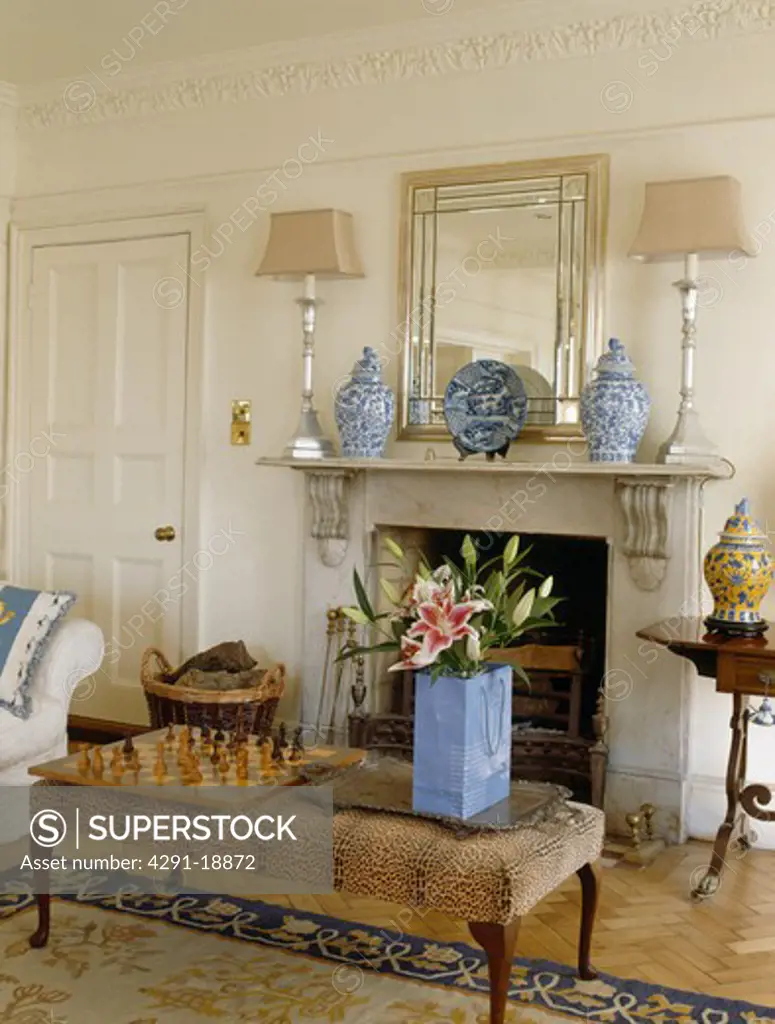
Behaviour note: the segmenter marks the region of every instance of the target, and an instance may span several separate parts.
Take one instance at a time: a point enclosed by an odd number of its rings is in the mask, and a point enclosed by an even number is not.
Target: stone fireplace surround
[[[673,842],[686,839],[688,725],[687,704],[691,665],[635,637],[637,628],[680,614],[701,613],[701,494],[706,481],[725,476],[725,470],[669,465],[588,463],[568,457],[545,463],[427,461],[330,459],[308,463],[263,458],[259,464],[294,468],[306,476],[308,502],[305,516],[303,602],[302,708],[303,720],[314,723],[317,713],[324,659],[326,610],[353,603],[352,572],[374,563],[377,534],[386,528],[431,528],[519,533],[561,534],[605,538],[610,545],[605,688],[610,754],[606,791],[608,830],[627,832],[623,817],[647,801],[657,805],[656,830]],[[344,703],[337,721],[342,737],[346,727]]]

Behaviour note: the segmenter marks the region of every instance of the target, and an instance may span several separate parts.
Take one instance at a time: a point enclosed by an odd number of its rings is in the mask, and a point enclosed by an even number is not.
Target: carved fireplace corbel
[[[310,534],[318,543],[319,556],[323,564],[332,568],[341,564],[345,558],[349,537],[349,517],[348,512],[349,484],[352,473],[346,470],[334,471],[329,469],[318,471],[310,468],[306,470],[308,492],[312,514]]]
[[[615,483],[620,507],[624,515],[626,531],[622,551],[628,561],[631,578],[640,589],[650,591],[658,589],[665,576],[670,555],[669,536],[670,506],[673,484],[670,479],[658,479],[618,478]]]

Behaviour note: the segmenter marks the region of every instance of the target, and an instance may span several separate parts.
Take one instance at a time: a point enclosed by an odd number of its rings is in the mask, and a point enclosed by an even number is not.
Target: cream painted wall
[[[202,579],[201,644],[241,636],[253,647],[298,669],[302,484],[294,473],[254,467],[257,456],[278,454],[295,422],[299,384],[299,332],[294,286],[254,278],[268,229],[268,211],[332,204],[352,211],[367,276],[363,281],[323,283],[316,372],[319,407],[331,431],[331,393],[366,343],[395,352],[398,179],[402,171],[431,167],[589,152],[611,153],[611,185],[605,332],[624,339],[654,400],[653,413],[640,458],[650,461],[675,420],[679,366],[679,302],[671,283],[680,273],[677,265],[639,266],[625,257],[638,222],[645,180],[728,172],[743,182],[747,218],[762,251],[743,266],[727,262],[702,266],[712,279],[699,327],[698,398],[708,429],[737,468],[735,481],[708,486],[704,542],[709,544],[739,496],[747,494],[775,537],[775,482],[771,438],[775,432],[775,348],[770,337],[775,316],[775,245],[770,236],[775,217],[775,33],[699,43],[686,38],[645,51],[602,52],[597,57],[540,61],[479,73],[449,74],[357,87],[22,133],[14,221],[37,224],[204,207],[216,250],[225,249],[195,286],[206,288],[206,339],[202,540],[230,523],[245,535]],[[690,769],[704,795],[691,828],[709,833],[723,805],[721,781],[727,741],[728,702],[702,680],[694,685],[686,720],[692,723]],[[235,397],[254,401],[254,445],[246,450],[228,444],[229,403]],[[224,246],[217,230],[262,186],[263,209]],[[762,733],[753,739],[752,776],[775,780],[771,736]],[[522,448],[517,455],[544,460],[545,449]],[[402,453],[422,457],[423,446],[402,445]],[[386,375],[395,382],[398,362],[391,356]],[[775,617],[775,598],[766,610]]]
[[[16,186],[17,136],[16,129],[17,123],[16,94],[13,88],[0,83],[0,378],[5,379],[5,363],[7,312],[6,308],[7,290],[5,286],[8,260],[8,226],[11,214],[11,205]],[[4,487],[7,483],[8,466],[4,464],[2,478],[0,482],[0,494],[6,494]],[[0,402],[0,416],[3,423],[5,415],[5,387],[3,386]],[[0,573],[5,571],[2,558],[0,558]],[[0,510],[0,529],[3,523],[2,510]]]

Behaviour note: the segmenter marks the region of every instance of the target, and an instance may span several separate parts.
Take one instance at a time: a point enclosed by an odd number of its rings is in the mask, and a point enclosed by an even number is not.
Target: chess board
[[[211,732],[209,737],[198,728],[172,726],[167,729],[142,734],[131,739],[100,746],[81,744],[79,752],[29,769],[31,775],[53,782],[70,785],[115,787],[188,786],[200,788],[225,787],[295,786],[313,784],[316,777],[322,780],[363,760],[366,754],[363,750],[322,746],[300,749],[289,740],[284,746],[278,742],[280,736],[266,739],[264,749],[256,738]]]

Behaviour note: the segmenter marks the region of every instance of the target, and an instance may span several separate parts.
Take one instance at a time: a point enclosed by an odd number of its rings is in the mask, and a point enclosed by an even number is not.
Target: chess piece
[[[96,778],[101,779],[104,773],[104,761],[101,749],[98,746],[94,751],[92,763],[92,772]]]
[[[211,752],[212,746],[211,733],[209,727],[206,725],[202,725],[200,732],[200,748],[203,754],[206,756]]]
[[[224,779],[228,774],[230,767],[230,763],[227,748],[221,748],[219,764],[219,772]]]
[[[89,754],[90,746],[86,743],[80,744],[80,754],[77,765],[79,773],[88,774],[91,769],[91,763]]]
[[[187,737],[181,732],[178,738],[177,762],[180,767],[190,757],[191,751]]]
[[[128,769],[138,774],[141,769],[141,764],[137,750],[134,749],[127,764]]]
[[[285,722],[281,722],[278,729],[278,739],[280,747],[284,751],[288,745],[286,725]]]
[[[263,742],[260,753],[260,767],[262,772],[267,772],[271,769],[272,763],[272,741],[267,737]]]
[[[220,760],[220,751],[221,749],[217,743],[213,743],[210,757],[210,761],[213,766],[217,766]]]
[[[294,731],[291,753],[290,752],[289,759],[292,762],[296,762],[302,759],[304,753],[304,749],[302,736],[303,730],[303,726],[298,726]]]
[[[163,778],[167,773],[167,767],[164,756],[165,750],[164,742],[157,745],[157,758],[154,767],[154,776],[157,778]]]
[[[166,741],[169,746],[173,745],[175,741],[175,727],[173,723],[170,723],[167,730]]]
[[[236,775],[237,781],[244,782],[248,780],[249,774],[249,768],[247,758],[238,758],[236,766]]]
[[[125,761],[129,761],[134,753],[135,749],[132,736],[128,735],[125,740],[123,746],[123,753]]]
[[[179,735],[179,740],[181,745],[186,746],[188,745],[191,733],[189,726],[187,724],[183,726]]]
[[[119,747],[114,747],[110,767],[112,773],[120,775],[123,770],[123,762],[121,750]]]
[[[280,741],[280,735],[278,731],[273,740],[272,759],[273,763],[277,765],[281,765],[285,763],[285,756]]]
[[[219,727],[215,735],[214,739],[214,743],[220,746],[224,743],[225,739],[225,735],[221,728]]]
[[[180,763],[180,777],[184,785],[189,785],[197,769],[194,761],[192,757],[188,752],[183,757]]]

